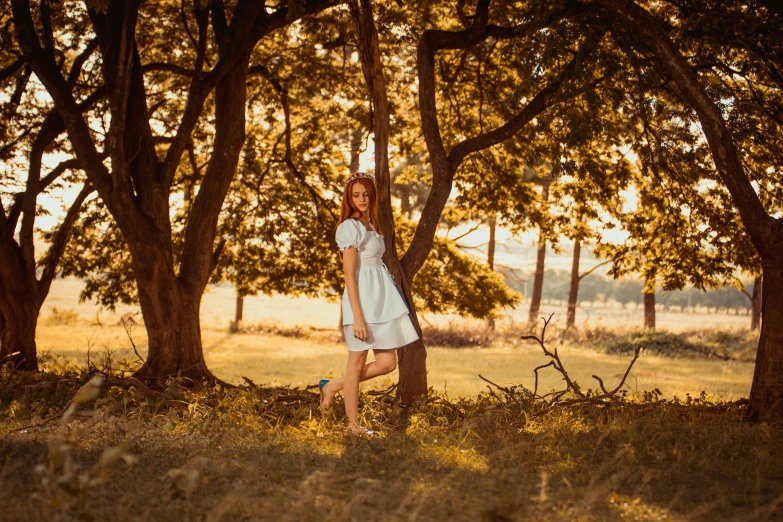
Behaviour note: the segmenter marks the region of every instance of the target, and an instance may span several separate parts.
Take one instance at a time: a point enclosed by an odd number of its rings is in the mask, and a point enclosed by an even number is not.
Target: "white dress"
[[[409,316],[409,311],[405,302],[397,288],[387,267],[382,260],[385,249],[383,235],[374,230],[369,230],[356,219],[347,219],[339,225],[336,231],[336,241],[342,253],[348,247],[356,247],[358,251],[357,260],[357,282],[360,306],[368,331],[368,338],[366,342],[354,337],[353,332],[354,317],[349,300],[347,286],[344,291],[342,301],[343,322],[345,335],[349,351],[365,351],[371,349],[394,349],[410,344],[420,338]]]

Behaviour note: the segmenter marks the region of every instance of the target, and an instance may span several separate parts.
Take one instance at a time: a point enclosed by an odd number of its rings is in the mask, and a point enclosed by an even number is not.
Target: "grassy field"
[[[285,296],[257,296],[245,299],[244,319],[247,323],[266,322],[276,323],[286,327],[305,326],[334,329],[339,321],[339,304],[320,299],[297,298]],[[115,323],[118,317],[124,313],[138,311],[137,307],[120,306],[115,314],[101,311],[92,303],[78,303],[78,296],[83,286],[82,282],[74,278],[56,279],[41,313],[45,317],[55,308],[72,310],[85,320],[94,322],[99,315],[102,322]],[[743,329],[749,327],[750,317],[742,315],[724,314],[682,313],[658,311],[657,316],[657,326],[662,329],[675,332],[697,328]],[[580,307],[577,311],[577,325],[581,327],[616,327],[641,326],[643,322],[642,308],[635,309],[630,306],[624,309],[618,306],[600,307],[597,303],[596,308]],[[235,295],[231,286],[209,286],[202,300],[201,319],[203,327],[225,329],[234,317]],[[514,310],[507,310],[497,324],[499,328],[517,329],[526,325],[528,302]],[[453,321],[473,326],[482,325],[483,321],[462,319],[456,316],[423,314],[423,322],[438,325],[446,325]],[[542,317],[555,312],[555,324],[564,322],[566,314],[565,307],[543,304],[541,310]]]
[[[334,324],[339,316],[338,305],[316,300],[281,297],[258,297],[248,299],[245,306],[245,324],[263,321],[270,331],[298,336],[283,336],[266,333],[229,334],[228,324],[233,316],[234,297],[230,288],[218,287],[211,290],[204,298],[202,305],[203,341],[205,357],[210,368],[226,382],[241,383],[244,376],[258,383],[298,386],[315,383],[319,378],[341,376],[347,359],[345,345],[337,341],[337,331]],[[477,374],[501,385],[519,384],[533,385],[533,368],[547,361],[536,344],[518,341],[519,332],[508,317],[497,324],[501,334],[493,343],[477,348],[428,348],[428,382],[438,391],[453,397],[470,397],[487,388]],[[115,358],[134,358],[125,329],[116,324],[120,315],[136,309],[122,307],[114,313],[101,312],[90,303],[79,304],[77,298],[82,283],[74,279],[56,280],[39,322],[38,345],[40,352],[79,364],[86,363],[88,350],[96,357],[107,350],[115,352]],[[628,390],[651,390],[657,388],[667,397],[697,395],[703,390],[716,399],[732,400],[748,395],[753,371],[752,362],[696,359],[674,359],[645,353],[636,364],[627,383]],[[612,355],[584,347],[579,343],[563,343],[559,348],[567,368],[574,378],[585,386],[594,386],[593,373],[601,376],[608,384],[619,379],[630,360],[630,355]],[[731,327],[731,319],[746,321],[747,317],[669,314],[691,318],[690,327],[710,328],[722,322],[723,328]],[[456,323],[452,317],[429,317],[428,322],[447,329],[450,320],[462,328],[481,326],[479,322],[463,321]],[[143,326],[136,326],[131,334],[142,356],[146,355],[146,336]],[[541,373],[543,390],[561,386],[558,375],[545,371]],[[386,377],[364,385],[366,389],[385,387],[397,379],[396,371]],[[609,326],[619,327],[622,323],[615,309]],[[665,316],[658,321],[665,324]]]
[[[229,334],[227,330],[204,329],[203,336],[205,357],[208,365],[220,378],[233,383],[241,383],[244,376],[259,384],[294,386],[312,384],[322,377],[335,377],[342,374],[347,358],[344,344],[333,340],[334,334],[316,332],[309,338],[296,338],[265,334]],[[529,387],[534,385],[533,368],[547,362],[537,344],[501,342],[485,348],[428,348],[428,381],[435,389],[452,397],[468,397],[486,389],[486,383],[478,377],[479,373],[491,381],[504,386],[521,383]],[[694,396],[705,390],[711,397],[732,400],[748,395],[754,364],[747,362],[732,362],[698,359],[675,359],[652,355],[643,355],[633,368],[627,383],[630,390],[651,390],[657,388],[667,397],[689,393]],[[39,349],[53,356],[84,365],[87,360],[88,345],[92,345],[91,354],[94,360],[107,350],[114,352],[114,358],[133,358],[133,352],[124,329],[118,326],[40,326],[38,333]],[[572,377],[584,385],[592,386],[596,383],[590,376],[598,373],[608,384],[618,381],[630,360],[629,356],[611,355],[564,344],[560,349],[562,359]],[[559,377],[546,370],[540,373],[542,390],[562,386]],[[143,328],[137,327],[131,335],[142,357],[146,356],[146,336]],[[396,369],[391,375],[363,384],[367,390],[385,387],[398,378]]]
[[[752,336],[738,331],[713,332],[719,318],[692,316],[693,322],[671,330],[691,333],[650,335],[622,329],[619,322],[594,325],[569,340],[553,340],[571,377],[585,387],[594,386],[593,373],[614,388],[629,363],[633,346],[648,346],[625,382],[627,394],[600,405],[587,404],[544,411],[545,404],[518,395],[490,394],[480,374],[500,386],[533,385],[533,369],[547,361],[536,344],[522,341],[508,317],[493,340],[465,348],[428,347],[428,400],[404,407],[380,393],[397,380],[397,372],[364,384],[360,405],[361,422],[377,431],[372,439],[345,435],[344,405],[339,395],[332,410],[318,412],[318,396],[310,387],[320,378],[341,375],[346,359],[345,345],[337,340],[332,306],[319,301],[259,298],[246,305],[246,333],[228,333],[234,296],[219,288],[204,298],[203,346],[208,365],[222,380],[243,385],[232,389],[173,389],[164,397],[151,397],[134,388],[104,387],[98,394],[76,393],[88,378],[76,366],[117,367],[118,361],[136,357],[125,329],[115,324],[123,311],[99,314],[90,304],[76,305],[77,281],[61,281],[39,322],[38,345],[46,372],[35,376],[5,374],[0,381],[0,520],[232,521],[236,520],[489,521],[758,521],[783,519],[783,426],[744,422],[742,406],[728,402],[748,395],[752,374]],[[427,318],[443,336],[470,333],[477,324],[448,322],[454,318]],[[141,357],[147,356],[146,333],[140,324],[130,334]],[[558,375],[544,369],[539,390],[563,387]],[[707,358],[690,347],[708,347],[718,355]]]
[[[431,392],[428,401],[404,408],[378,396],[362,395],[360,417],[378,433],[371,439],[345,435],[342,402],[338,397],[334,409],[320,415],[315,392],[279,388],[247,388],[173,392],[172,400],[156,402],[134,390],[108,389],[95,401],[80,401],[81,416],[61,413],[78,386],[55,381],[49,386],[36,382],[5,383],[0,390],[0,520],[226,521],[245,520],[304,521],[339,520],[386,521],[688,521],[779,520],[783,514],[783,429],[778,425],[742,423],[742,407],[705,401],[616,400],[605,406],[588,404],[541,413],[541,405],[517,398],[505,400],[484,394],[456,402]]]

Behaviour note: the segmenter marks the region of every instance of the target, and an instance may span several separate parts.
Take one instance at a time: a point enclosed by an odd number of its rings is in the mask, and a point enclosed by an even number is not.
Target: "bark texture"
[[[20,285],[20,288],[13,289],[11,293],[5,292],[0,307],[0,313],[3,317],[5,323],[0,334],[0,364],[5,364],[10,362],[15,369],[19,370],[38,371],[36,343],[36,326],[40,310],[36,297],[24,291],[24,287]]]
[[[631,0],[597,0],[598,4],[604,9],[626,30],[642,53],[652,51],[658,60],[664,73],[673,80],[686,102],[695,110],[710,148],[716,168],[739,213],[744,227],[758,251],[763,269],[762,296],[762,324],[753,382],[749,402],[748,415],[750,419],[770,420],[783,418],[783,319],[779,302],[783,269],[780,260],[783,256],[783,221],[768,215],[746,174],[736,146],[720,109],[710,97],[695,71],[685,59],[672,40],[664,24]],[[778,292],[771,297],[768,292]]]
[[[421,338],[422,333],[411,294],[409,277],[403,277],[403,269],[397,254],[395,233],[392,210],[390,186],[391,182],[388,157],[388,143],[390,127],[389,107],[377,32],[370,0],[350,0],[349,7],[358,32],[359,52],[366,84],[371,94],[373,112],[375,155],[375,175],[379,198],[379,219],[383,230],[386,249],[385,261],[410,311],[410,316],[416,330],[420,336],[419,340],[398,350],[399,381],[397,389],[397,398],[404,403],[411,403],[419,397],[427,397],[426,349]]]
[[[754,278],[754,284],[751,299],[751,330],[759,330],[761,323],[762,311],[762,277],[760,276]]]
[[[759,420],[767,420],[783,417],[783,349],[783,274],[780,269],[780,264],[773,267],[764,267],[762,282],[761,298],[762,318],[761,331],[752,386],[750,396],[749,415],[753,418]]]

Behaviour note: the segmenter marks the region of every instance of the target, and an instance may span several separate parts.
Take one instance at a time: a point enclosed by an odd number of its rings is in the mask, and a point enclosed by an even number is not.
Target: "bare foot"
[[[322,388],[321,393],[321,398],[319,406],[319,409],[323,410],[327,408],[331,405],[336,394],[332,380]]]
[[[362,427],[357,423],[349,423],[346,428],[348,434],[355,435],[373,435],[372,430]]]

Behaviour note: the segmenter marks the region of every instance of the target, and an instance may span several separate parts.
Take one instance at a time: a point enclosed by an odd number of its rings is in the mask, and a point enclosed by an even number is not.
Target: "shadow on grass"
[[[183,396],[184,408],[151,403],[133,392],[112,390],[97,407],[102,416],[97,420],[75,420],[68,429],[51,426],[0,437],[0,502],[7,520],[97,519],[128,520],[543,520],[780,520],[783,501],[783,430],[778,426],[746,424],[739,408],[696,400],[690,404],[618,402],[606,408],[590,405],[554,411],[534,421],[526,417],[531,411],[523,404],[501,404],[486,395],[449,404],[433,394],[427,404],[404,408],[367,395],[362,396],[362,419],[380,433],[376,438],[344,436],[342,400],[336,401],[333,410],[319,417],[316,394],[291,390],[247,389],[199,391]],[[74,492],[57,485],[69,466],[53,461],[46,444],[57,434],[60,440],[71,439],[71,471],[77,475],[100,461],[105,449],[126,441],[138,461],[131,468],[119,461],[106,469],[101,482]],[[0,420],[7,429],[24,415],[25,406],[12,411],[4,404]]]

